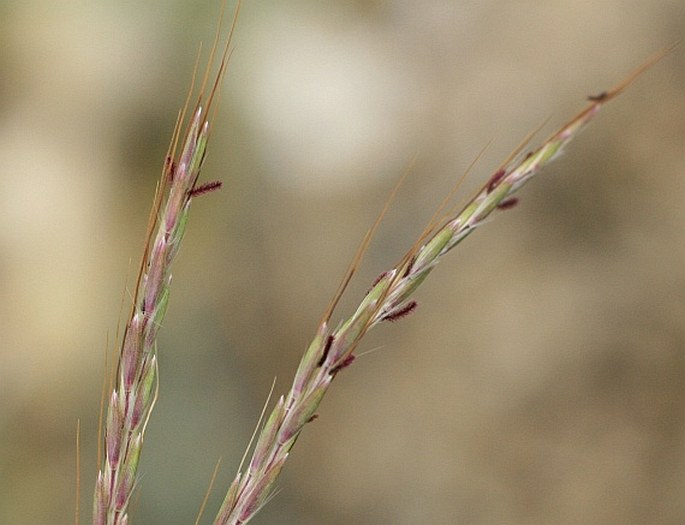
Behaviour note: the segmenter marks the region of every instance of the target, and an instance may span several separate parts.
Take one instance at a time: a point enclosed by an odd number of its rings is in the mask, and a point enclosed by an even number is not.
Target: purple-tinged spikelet
[[[106,443],[106,451],[108,460],[111,466],[115,468],[118,466],[121,441],[121,414],[119,408],[119,400],[116,390],[111,394],[110,405],[110,409],[108,413]]]
[[[142,395],[137,395],[133,404],[127,415],[128,415],[130,423],[130,427],[134,428],[138,426],[144,416],[147,405],[146,404],[146,400]]]
[[[106,504],[109,498],[109,493],[105,484],[105,480],[102,471],[99,471],[97,477],[96,482],[94,504],[93,521],[93,525],[104,525],[105,523],[107,509]]]
[[[167,181],[170,185],[174,179],[174,174],[176,170],[176,164],[171,156],[167,156],[165,160],[164,170],[167,177]]]
[[[127,330],[127,335],[125,339],[120,360],[120,364],[123,375],[123,386],[126,391],[130,391],[136,379],[141,357],[141,339],[140,335],[142,328],[140,315],[136,314],[132,318]]]

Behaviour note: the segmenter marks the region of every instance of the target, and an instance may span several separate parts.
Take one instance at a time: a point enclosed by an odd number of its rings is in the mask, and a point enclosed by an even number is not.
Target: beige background
[[[372,332],[361,351],[375,350],[338,377],[315,422],[304,431],[280,483],[280,491],[254,524],[467,524],[685,523],[685,103],[685,48],[680,47],[606,110],[547,172],[523,191],[521,205],[478,232],[445,260],[417,294],[420,306],[414,316]],[[160,341],[161,395],[147,436],[133,524],[192,524],[215,462],[225,458],[206,524],[236,467],[274,375],[278,393],[286,390],[296,364],[352,253],[396,179],[417,155],[411,176],[378,235],[339,315],[349,313],[376,275],[393,264],[420,231],[440,199],[485,143],[495,140],[461,195],[482,181],[528,131],[550,116],[545,134],[584,106],[584,97],[610,87],[650,54],[683,36],[685,5],[681,0],[520,1],[247,1],[244,5],[204,177],[224,180],[225,190],[197,200],[174,277],[171,305]],[[198,41],[210,42],[219,0],[118,2],[84,0],[0,1],[0,524],[53,524],[73,521],[75,421],[82,420],[82,517],[87,524],[95,465],[97,416],[105,345],[114,339],[122,292],[141,248],[147,211],[177,109],[184,97]]]

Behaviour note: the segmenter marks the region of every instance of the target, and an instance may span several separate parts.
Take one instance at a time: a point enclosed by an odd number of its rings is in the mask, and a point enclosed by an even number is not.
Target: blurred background
[[[531,130],[550,117],[541,139],[585,106],[585,97],[611,87],[652,53],[683,37],[685,5],[681,0],[523,1],[244,1],[203,180],[222,179],[225,188],[195,201],[185,242],[174,272],[171,303],[159,344],[161,392],[147,435],[132,523],[193,523],[217,458],[224,460],[204,523],[209,523],[238,464],[274,377],[278,394],[286,391],[300,357],[359,242],[400,175],[411,164],[411,174],[381,228],[335,319],[350,313],[376,275],[393,265],[419,234],[440,200],[486,142],[494,141],[459,195],[465,198]],[[558,161],[522,191],[520,205],[483,228],[447,257],[416,295],[421,305],[411,317],[371,332],[360,352],[370,352],[337,377],[315,423],[305,429],[279,482],[280,490],[254,524],[468,524],[685,523],[685,108],[685,49],[682,45],[607,108]],[[0,517],[0,524],[49,524],[74,522],[76,421],[81,419],[81,521],[88,524],[96,466],[97,421],[105,350],[115,340],[117,321],[141,251],[147,215],[177,111],[184,99],[199,42],[211,43],[220,1],[147,0],[143,2],[4,0],[0,2]]]

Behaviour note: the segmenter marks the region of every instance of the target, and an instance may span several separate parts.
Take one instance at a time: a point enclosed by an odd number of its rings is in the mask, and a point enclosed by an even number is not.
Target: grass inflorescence
[[[444,256],[489,219],[492,214],[508,210],[517,204],[519,198],[513,195],[527,182],[560,154],[563,149],[600,110],[603,105],[618,95],[643,71],[662,57],[660,52],[613,89],[597,97],[591,97],[589,105],[536,148],[523,154],[516,150],[459,212],[451,213],[443,209],[447,204],[447,199],[416,242],[393,268],[380,274],[352,316],[332,326],[331,319],[336,306],[357,268],[378,221],[367,235],[320,324],[316,334],[301,360],[289,392],[279,398],[259,434],[248,467],[237,474],[226,496],[214,525],[236,525],[247,522],[268,500],[289,453],[306,424],[314,420],[319,405],[338,373],[352,364],[361,340],[370,329],[384,321],[395,321],[412,313],[418,306],[413,294]]]
[[[237,525],[249,522],[273,495],[276,483],[294,445],[305,426],[316,418],[319,405],[338,374],[354,363],[358,347],[368,331],[384,321],[395,322],[411,314],[419,306],[413,295],[443,257],[495,214],[511,210],[519,201],[518,190],[555,158],[606,103],[614,99],[642,72],[662,57],[661,52],[613,89],[588,97],[588,105],[537,147],[526,151],[528,139],[503,163],[460,210],[448,208],[450,193],[417,240],[393,267],[379,275],[351,315],[336,323],[332,320],[341,297],[357,270],[372,237],[390,203],[391,198],[366,236],[320,322],[315,335],[302,357],[288,392],[278,398],[256,434],[249,461],[240,467],[226,494],[214,520],[215,525]],[[192,199],[221,188],[220,181],[198,184],[209,138],[214,106],[230,52],[235,17],[213,81],[208,83],[209,65],[202,81],[197,100],[193,105],[189,103],[193,87],[177,121],[151,213],[144,252],[133,296],[133,305],[125,327],[118,363],[107,400],[104,427],[104,455],[96,482],[93,507],[93,525],[126,525],[129,521],[129,503],[139,479],[138,467],[146,428],[157,396],[158,376],[156,340],[169,300],[172,265],[184,235]],[[217,48],[216,41],[209,59],[210,66]]]
[[[93,505],[93,525],[125,525],[129,522],[128,510],[132,495],[139,479],[138,468],[146,427],[157,397],[158,367],[156,345],[158,332],[164,320],[170,293],[171,269],[184,235],[193,198],[219,188],[222,183],[214,182],[198,185],[198,181],[205,157],[216,97],[227,65],[231,39],[229,34],[213,83],[208,87],[209,69],[218,46],[215,41],[195,105],[190,107],[190,98],[194,92],[195,74],[186,102],[177,119],[150,216],[143,257],[136,282],[131,313],[125,327],[118,363],[108,400],[104,428],[104,457],[96,482]],[[191,112],[186,124],[186,115]]]

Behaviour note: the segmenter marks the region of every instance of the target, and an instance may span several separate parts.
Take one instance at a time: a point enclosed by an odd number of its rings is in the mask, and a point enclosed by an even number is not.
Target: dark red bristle
[[[506,174],[506,170],[503,168],[493,174],[487,184],[487,193],[492,192],[497,186],[499,182],[503,179]]]
[[[211,182],[205,183],[190,190],[187,194],[191,197],[199,196],[219,189],[223,186],[221,181],[213,181]]]
[[[373,281],[371,288],[372,289],[385,277],[386,277],[388,273],[387,271],[382,273]]]
[[[510,197],[510,198],[502,200],[497,206],[498,209],[503,210],[507,210],[512,208],[518,204],[519,200],[517,197]]]
[[[334,337],[333,335],[329,335],[327,339],[320,359],[317,366],[322,366],[325,361],[326,360],[333,342],[334,341]]]
[[[415,255],[410,258],[403,272],[402,277],[403,278],[407,277],[410,273],[416,260],[416,255]]]
[[[330,374],[331,375],[335,375],[341,370],[349,366],[356,359],[356,355],[350,354],[345,358],[337,365],[331,369]]]
[[[385,272],[381,273],[373,282],[370,288],[367,290],[366,294],[370,293],[373,289],[381,280],[387,276],[389,272]]]
[[[587,100],[593,102],[601,102],[605,100],[609,95],[607,91],[602,91],[602,92],[596,95],[591,95],[587,97]]]
[[[415,310],[418,304],[415,300],[411,300],[404,305],[400,308],[396,310],[388,312],[381,320],[393,322],[399,319],[408,315]]]

